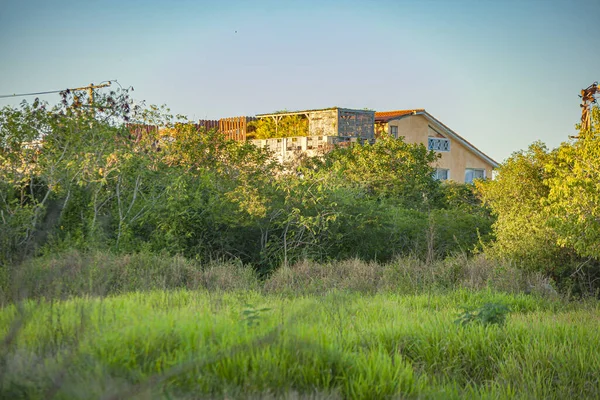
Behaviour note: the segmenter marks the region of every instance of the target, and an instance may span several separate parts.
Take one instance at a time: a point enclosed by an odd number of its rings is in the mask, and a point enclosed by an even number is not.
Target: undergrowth
[[[0,330],[6,339],[1,354],[4,372],[0,378],[0,397],[21,398],[89,398],[244,398],[253,397],[332,398],[596,398],[598,394],[600,359],[597,348],[600,338],[599,306],[592,302],[571,304],[532,296],[462,289],[444,294],[399,295],[390,293],[371,295],[336,291],[320,296],[311,295],[292,298],[249,291],[212,292],[205,290],[154,291],[101,298],[76,298],[58,303],[30,301],[0,311]],[[462,306],[478,307],[486,303],[504,304],[512,309],[504,324],[454,324]],[[10,329],[16,321],[22,324],[17,335],[10,336]]]
[[[549,280],[479,257],[458,256],[428,263],[405,257],[383,265],[354,259],[324,264],[304,261],[278,270],[269,276],[258,277],[252,267],[233,262],[202,263],[184,258],[143,253],[126,255],[72,252],[32,259],[11,271],[3,288],[0,324],[0,398],[22,399],[153,398],[176,399],[205,398],[375,399],[384,398],[598,398],[600,378],[598,301],[591,298],[573,301],[551,289]]]
[[[74,296],[107,296],[139,291],[187,289],[228,290],[251,290],[290,296],[328,293],[332,290],[358,292],[365,294],[386,293],[418,294],[428,290],[438,293],[462,288],[475,290],[488,288],[509,293],[527,293],[549,297],[558,296],[550,281],[538,273],[528,273],[509,264],[491,260],[481,255],[473,257],[459,255],[428,263],[413,257],[398,258],[388,263],[369,262],[356,259],[318,263],[307,260],[279,268],[270,275],[259,276],[251,266],[233,261],[225,261],[204,263],[179,256],[170,256],[143,252],[121,255],[98,251],[82,252],[75,250],[30,259],[19,265],[4,269],[5,279],[0,279],[0,307],[24,299],[67,299]]]

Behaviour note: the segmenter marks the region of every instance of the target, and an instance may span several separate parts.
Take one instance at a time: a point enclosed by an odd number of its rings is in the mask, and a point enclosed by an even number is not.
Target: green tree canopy
[[[600,109],[594,107],[592,111],[592,125],[591,130],[580,134],[580,138],[573,143],[563,143],[556,152],[556,157],[553,163],[549,163],[547,167],[551,175],[548,181],[549,190],[547,204],[550,225],[555,229],[559,237],[558,243],[562,246],[572,247],[581,256],[594,258],[600,261]]]
[[[561,144],[560,148],[550,151],[543,144],[538,142],[531,145],[528,150],[515,153],[499,167],[496,180],[476,183],[477,189],[483,200],[497,217],[494,227],[496,239],[489,252],[509,259],[524,267],[541,270],[558,278],[568,280],[585,276],[586,284],[591,291],[600,273],[600,113],[596,106],[592,112],[592,130],[580,133],[579,139]]]
[[[344,148],[338,148],[326,154],[322,163],[319,167],[337,179],[341,185],[352,185],[364,188],[368,194],[381,197],[392,197],[397,199],[407,206],[419,208],[428,207],[435,197],[440,183],[433,178],[434,167],[432,165],[438,157],[437,153],[427,150],[422,144],[411,144],[404,142],[403,138],[397,139],[385,136],[374,144],[356,145]]]

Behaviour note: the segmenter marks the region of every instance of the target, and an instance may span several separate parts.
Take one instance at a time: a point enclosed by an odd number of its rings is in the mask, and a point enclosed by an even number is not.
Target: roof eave
[[[407,114],[398,116],[390,117],[379,118],[375,117],[375,122],[378,122],[387,123],[394,120],[398,120],[415,115],[417,114]]]

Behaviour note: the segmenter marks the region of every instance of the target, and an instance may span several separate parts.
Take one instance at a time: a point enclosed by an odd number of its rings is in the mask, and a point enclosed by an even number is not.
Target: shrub
[[[509,307],[501,303],[486,303],[478,308],[473,308],[467,307],[463,309],[463,312],[455,322],[456,323],[464,326],[473,323],[479,323],[483,325],[504,325],[507,315],[511,311]]]

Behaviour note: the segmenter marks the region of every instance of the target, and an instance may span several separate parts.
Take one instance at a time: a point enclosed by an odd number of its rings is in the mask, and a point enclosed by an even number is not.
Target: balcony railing
[[[428,137],[428,149],[431,150],[441,152],[449,152],[450,150],[450,143],[449,139],[432,137]]]

